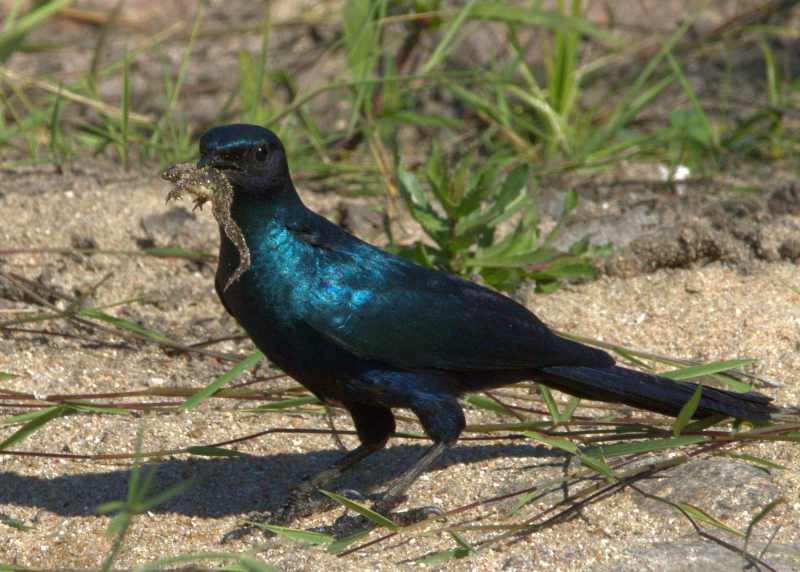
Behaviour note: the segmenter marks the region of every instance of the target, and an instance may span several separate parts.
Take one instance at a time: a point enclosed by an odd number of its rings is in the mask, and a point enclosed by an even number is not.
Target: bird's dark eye
[[[267,159],[268,153],[266,146],[262,145],[257,148],[255,152],[255,156],[256,160],[263,162]]]

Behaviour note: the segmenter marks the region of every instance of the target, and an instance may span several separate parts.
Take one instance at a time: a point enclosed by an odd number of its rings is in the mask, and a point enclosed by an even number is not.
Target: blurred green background
[[[565,280],[581,280],[595,275],[595,259],[608,253],[611,245],[584,237],[556,244],[556,237],[579,198],[574,189],[597,178],[640,179],[669,187],[680,180],[711,182],[686,188],[764,192],[767,172],[798,173],[800,81],[800,28],[796,1],[471,1],[410,0],[163,2],[144,0],[93,2],[3,0],[0,39],[0,167],[47,163],[65,166],[99,153],[129,168],[151,170],[194,158],[196,138],[211,124],[249,121],[274,129],[286,143],[295,178],[304,189],[379,197],[389,247],[424,264],[460,273],[509,292],[530,278],[545,292]],[[559,195],[553,215],[559,223],[543,231],[538,201],[542,187]],[[395,217],[410,213],[424,232],[415,240],[398,240],[392,230]],[[719,176],[747,173],[740,182]]]

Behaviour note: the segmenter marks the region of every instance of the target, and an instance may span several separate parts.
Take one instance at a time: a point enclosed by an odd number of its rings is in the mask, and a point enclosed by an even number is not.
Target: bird
[[[416,478],[456,442],[466,425],[459,399],[463,394],[531,380],[580,398],[623,404],[676,417],[695,393],[696,385],[618,366],[610,353],[557,335],[524,305],[498,292],[455,275],[423,266],[362,241],[304,205],[293,184],[283,144],[275,133],[259,125],[231,124],[211,128],[200,137],[198,168],[210,167],[222,172],[234,190],[229,215],[242,232],[251,256],[247,270],[231,281],[240,264],[240,251],[220,226],[219,260],[214,284],[221,302],[268,359],[324,402],[344,407],[352,418],[360,444],[329,467],[308,477],[293,489],[275,520],[283,523],[305,514],[316,491],[384,446],[395,431],[394,409],[408,409],[415,415],[432,443],[404,473],[394,480],[373,507],[383,513],[396,508]],[[703,385],[694,418],[731,417],[758,423],[769,420],[775,410],[768,397],[755,392],[738,393]]]

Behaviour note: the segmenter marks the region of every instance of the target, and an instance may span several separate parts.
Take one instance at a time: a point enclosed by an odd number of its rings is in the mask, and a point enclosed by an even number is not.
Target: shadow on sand
[[[153,512],[205,517],[220,517],[245,514],[255,511],[271,511],[282,505],[289,490],[305,476],[329,465],[344,453],[331,449],[308,453],[282,454],[210,459],[204,458],[173,459],[158,463],[151,495],[188,479],[194,480],[192,486],[181,495],[155,508]],[[44,509],[63,516],[92,516],[101,503],[126,498],[130,473],[127,469],[87,472],[50,477],[29,476],[0,470],[0,505]],[[415,445],[396,445],[377,453],[331,486],[333,490],[347,488],[363,491],[379,490],[399,474],[421,454],[423,447]],[[470,464],[494,458],[512,457],[539,458],[547,457],[562,458],[561,454],[540,446],[521,445],[458,445],[434,466],[438,469],[460,464]]]

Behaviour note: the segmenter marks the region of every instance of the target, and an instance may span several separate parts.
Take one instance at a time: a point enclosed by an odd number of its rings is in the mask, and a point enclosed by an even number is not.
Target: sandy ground
[[[752,373],[780,382],[780,387],[762,389],[782,404],[800,404],[800,276],[794,263],[759,263],[748,273],[718,263],[690,270],[665,270],[629,278],[607,278],[525,300],[541,317],[558,329],[671,355],[704,359],[757,357]],[[194,484],[187,493],[137,518],[116,566],[129,567],[188,552],[249,549],[262,542],[258,557],[282,569],[387,569],[420,567],[409,560],[455,546],[448,535],[406,535],[341,559],[290,540],[249,538],[221,547],[219,540],[251,511],[278,508],[293,482],[341,454],[330,435],[268,435],[237,447],[246,457],[213,459],[178,455],[158,464],[156,491],[192,477]],[[102,249],[135,250],[147,236],[159,246],[174,241],[190,249],[214,251],[218,234],[209,213],[168,218],[181,221],[170,226],[157,217],[175,207],[163,204],[167,186],[154,175],[141,176],[96,163],[61,175],[48,169],[0,173],[0,241],[5,249],[95,244]],[[97,568],[111,545],[104,532],[110,519],[95,512],[101,503],[124,498],[129,474],[128,463],[36,458],[0,455],[0,516],[30,525],[23,531],[0,522],[0,563],[45,568]],[[0,269],[59,287],[64,293],[88,292],[110,273],[85,304],[101,305],[142,296],[146,301],[108,310],[187,342],[236,333],[236,324],[222,311],[212,287],[213,265],[142,257],[20,254],[0,257]],[[153,344],[130,345],[101,332],[85,332],[60,322],[28,323],[30,329],[81,335],[81,339],[28,332],[5,332],[0,339],[0,370],[17,375],[0,383],[6,389],[43,394],[131,390],[149,387],[198,387],[230,367],[214,358],[168,354]],[[528,537],[444,565],[451,570],[539,569],[576,570],[617,569],[660,569],[643,554],[655,543],[697,541],[686,521],[675,513],[650,506],[630,490],[583,509],[580,517]],[[123,453],[132,451],[137,428],[144,428],[144,451],[224,441],[271,427],[328,428],[319,415],[252,415],[223,400],[211,400],[194,412],[129,416],[73,416],[55,420],[16,449],[60,453]],[[446,509],[560,477],[565,458],[553,450],[524,442],[464,442],[415,484],[409,506],[437,505]],[[778,443],[750,447],[743,451],[787,466],[785,472],[756,470],[757,476],[726,484],[725,475],[692,500],[733,526],[744,527],[764,504],[780,496],[787,501],[758,526],[754,539],[763,543],[775,529],[774,551],[791,551],[800,546],[800,448]],[[418,442],[397,439],[341,486],[379,490],[417,454]],[[306,529],[332,524],[343,512],[337,508],[295,524]],[[0,300],[0,318],[32,305],[7,293]],[[508,503],[467,513],[497,522]],[[215,350],[245,353],[250,347],[248,341],[218,343]],[[333,199],[307,195],[307,202],[330,213]],[[497,421],[494,416],[469,409],[468,422]],[[349,420],[341,413],[334,418],[337,428],[350,428]],[[776,569],[795,569],[789,556]],[[14,428],[2,428],[0,440],[11,434]],[[482,539],[482,533],[468,533],[469,540]],[[5,417],[21,410],[4,409]]]

